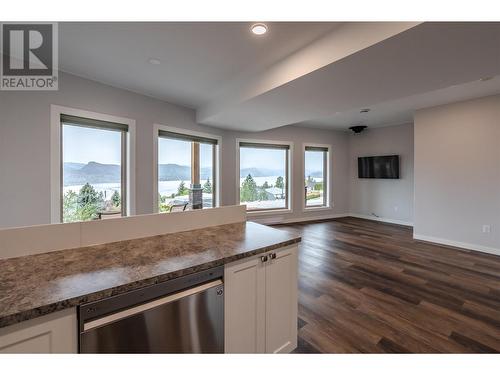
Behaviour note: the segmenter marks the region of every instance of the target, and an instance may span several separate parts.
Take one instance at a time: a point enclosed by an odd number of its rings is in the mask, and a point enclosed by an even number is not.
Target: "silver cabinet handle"
[[[270,259],[276,259],[276,253],[272,253],[269,255]]]
[[[267,262],[268,261],[268,257],[266,254],[265,256],[261,256],[260,258],[262,262]]]

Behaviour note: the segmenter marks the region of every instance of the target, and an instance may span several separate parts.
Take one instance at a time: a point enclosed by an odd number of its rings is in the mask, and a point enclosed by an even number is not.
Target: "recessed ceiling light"
[[[256,35],[262,35],[266,33],[267,31],[267,27],[265,24],[261,23],[258,23],[251,26],[251,31]]]
[[[161,64],[161,61],[159,59],[155,58],[150,58],[149,57],[148,62],[153,65],[157,65]]]
[[[360,112],[361,113],[366,113],[370,112],[370,108],[363,108],[365,109],[361,109]]]

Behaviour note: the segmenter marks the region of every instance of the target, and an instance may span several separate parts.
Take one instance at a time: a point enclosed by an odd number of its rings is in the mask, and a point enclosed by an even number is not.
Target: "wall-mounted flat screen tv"
[[[358,178],[366,178],[389,179],[399,179],[399,155],[390,155],[388,156],[380,156],[362,157],[358,157]]]

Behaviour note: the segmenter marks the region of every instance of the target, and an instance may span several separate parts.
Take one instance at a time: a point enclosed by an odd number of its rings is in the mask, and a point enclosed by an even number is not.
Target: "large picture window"
[[[206,208],[215,207],[217,203],[216,189],[217,175],[216,161],[217,157],[218,140],[209,138],[178,133],[170,131],[158,130],[158,212],[167,212],[183,211],[195,208]],[[192,189],[201,189],[201,206],[193,207],[193,199],[190,193]]]
[[[61,184],[61,222],[68,222],[85,221],[126,215],[127,209],[126,205],[127,199],[126,183],[127,175],[126,155],[128,130],[128,125],[66,115],[60,115],[61,129],[61,171],[62,175]]]
[[[305,206],[306,208],[319,207],[328,207],[328,162],[329,152],[327,147],[305,146],[304,163],[304,177],[305,185],[304,192]]]
[[[289,208],[289,160],[290,146],[285,144],[275,144],[244,142],[239,142],[239,193],[240,203],[246,204],[248,211],[287,209]]]

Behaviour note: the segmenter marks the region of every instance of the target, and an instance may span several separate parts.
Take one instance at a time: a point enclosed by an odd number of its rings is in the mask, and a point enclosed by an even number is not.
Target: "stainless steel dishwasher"
[[[223,266],[181,277],[116,296],[79,306],[79,352],[84,353],[224,353],[224,319]]]

